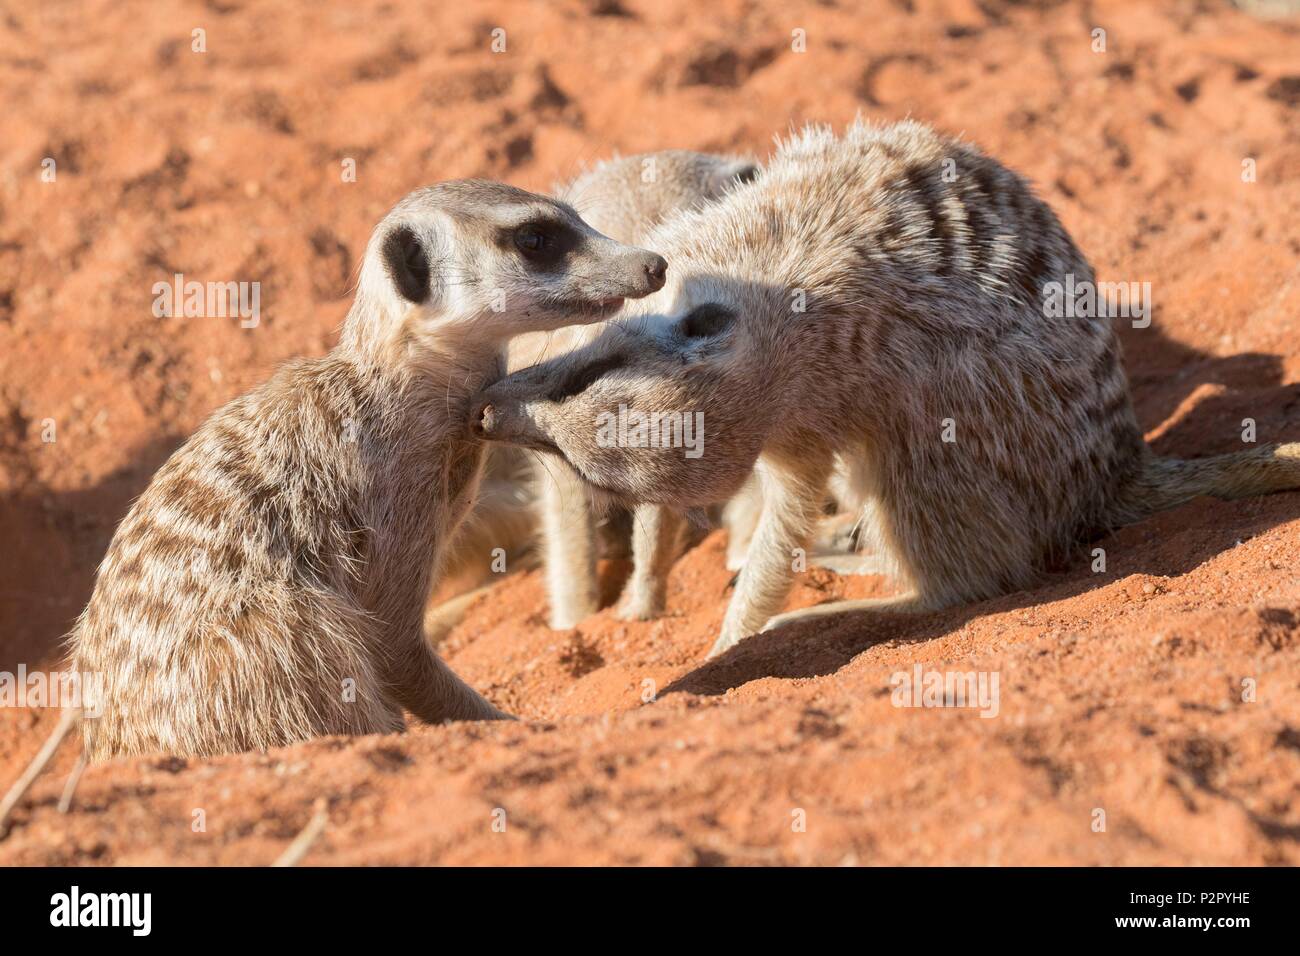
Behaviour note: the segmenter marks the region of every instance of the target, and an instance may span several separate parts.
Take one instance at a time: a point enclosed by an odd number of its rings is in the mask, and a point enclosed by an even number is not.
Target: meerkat
[[[1084,540],[1202,494],[1227,498],[1300,488],[1300,442],[1187,462],[1157,457],[1146,445],[1132,407],[1112,318],[1053,318],[1044,303],[1072,276],[1079,291],[1092,284],[1094,272],[1051,210],[1020,176],[968,145],[913,121],[877,126],[858,122],[840,136],[815,126],[781,144],[758,181],[701,211],[675,218],[645,240],[674,261],[674,276],[661,292],[629,308],[586,348],[508,377],[486,390],[472,411],[479,434],[563,455],[588,483],[626,500],[691,508],[726,499],[757,469],[763,510],[712,655],[726,651],[749,633],[812,616],[876,609],[941,609],[1026,588]],[[838,467],[854,497],[863,537],[904,585],[896,599],[830,603],[775,617],[782,608],[831,475]],[[613,442],[605,429],[622,407],[670,417],[703,413],[704,444],[698,458],[638,434]]]
[[[473,180],[443,183],[408,194],[375,228],[365,252],[357,292],[337,346],[322,358],[290,363],[264,384],[218,410],[160,469],[118,528],[101,565],[92,597],[70,637],[76,671],[96,675],[95,718],[83,724],[88,759],[156,752],[193,756],[273,747],[321,735],[393,732],[404,727],[403,707],[425,722],[507,717],[449,670],[422,639],[421,612],[437,556],[473,499],[485,449],[466,429],[467,403],[483,382],[504,373],[504,346],[510,335],[605,319],[628,297],[643,296],[663,286],[666,264],[660,256],[616,242],[593,230],[565,203],[500,184]]]
[[[539,460],[530,455],[526,464],[518,450],[499,445],[489,452],[489,477],[461,536],[450,551],[456,575],[471,561],[483,570],[492,552],[516,555],[539,530],[551,628],[568,629],[598,609],[597,559],[602,538],[597,534],[598,517],[586,488],[575,471],[560,459]],[[667,150],[604,160],[571,181],[556,185],[554,195],[573,206],[592,227],[618,241],[634,245],[673,215],[701,208],[759,175],[758,165],[746,158],[681,150]],[[646,619],[662,612],[668,571],[680,548],[685,528],[670,509],[648,504],[636,510],[630,522],[633,565],[617,614],[628,619]],[[518,336],[510,342],[508,367],[515,370],[586,345],[600,331],[599,323]],[[435,638],[465,610],[460,602],[431,608],[426,631]],[[733,539],[742,540],[741,522],[752,519],[752,511],[735,510]],[[521,476],[531,473],[533,480],[526,486]],[[487,576],[481,573],[471,584],[480,584]]]

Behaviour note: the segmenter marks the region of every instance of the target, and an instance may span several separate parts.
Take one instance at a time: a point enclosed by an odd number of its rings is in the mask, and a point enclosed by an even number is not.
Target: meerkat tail
[[[408,710],[424,723],[438,724],[448,721],[479,720],[514,720],[513,716],[498,709],[456,675],[425,643],[422,633],[409,653],[391,662],[390,679],[395,697]]]
[[[1247,451],[1196,459],[1161,458],[1147,455],[1140,470],[1123,489],[1116,504],[1115,515],[1121,523],[1132,522],[1160,511],[1175,507],[1199,496],[1211,496],[1226,500],[1300,488],[1300,442],[1277,445],[1269,445]]]

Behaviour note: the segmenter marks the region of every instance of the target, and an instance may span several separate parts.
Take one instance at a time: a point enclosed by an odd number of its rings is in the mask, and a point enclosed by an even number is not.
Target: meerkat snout
[[[477,400],[471,413],[470,428],[475,437],[486,440],[511,443],[517,446],[554,454],[560,453],[557,445],[541,426],[533,418],[529,409],[521,403],[486,397]]]
[[[493,405],[488,400],[477,403],[471,414],[470,424],[471,430],[475,437],[482,439],[490,439],[494,434],[497,428],[497,416]]]
[[[668,264],[664,257],[650,252],[645,265],[645,270],[651,292],[657,291],[665,285]]]
[[[600,301],[600,305],[606,308],[619,308],[627,298],[640,298],[657,292],[665,286],[668,262],[661,255],[632,247],[631,252],[617,261],[617,267],[608,274],[609,282],[626,284],[628,291],[623,294],[610,296]]]

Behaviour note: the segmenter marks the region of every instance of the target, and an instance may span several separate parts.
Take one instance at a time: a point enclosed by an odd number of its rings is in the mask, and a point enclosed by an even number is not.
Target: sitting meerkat
[[[458,180],[415,191],[400,201],[375,229],[366,250],[356,296],[337,347],[320,359],[292,362],[261,386],[219,409],[161,468],[115,532],[90,599],[70,638],[76,671],[98,676],[84,732],[88,759],[152,752],[200,755],[278,746],[320,735],[382,733],[403,728],[403,707],[426,722],[506,717],[453,674],[422,640],[421,614],[432,571],[429,559],[452,536],[474,497],[485,447],[465,428],[469,400],[482,383],[502,374],[504,346],[510,335],[608,318],[627,297],[643,296],[663,286],[667,263],[655,254],[615,242],[592,229],[567,204],[497,183]]]
[[[1034,196],[1025,180],[973,148],[912,121],[881,126],[855,124],[841,137],[814,127],[784,143],[756,182],[701,211],[675,218],[645,240],[674,260],[673,280],[659,294],[629,308],[586,348],[513,375],[487,389],[473,412],[480,435],[562,454],[587,482],[626,500],[691,508],[727,499],[757,467],[764,505],[713,656],[755,631],[805,617],[876,608],[938,609],[1030,587],[1039,573],[1092,536],[1201,495],[1229,498],[1300,488],[1300,443],[1190,461],[1158,458],[1146,446],[1131,404],[1114,324],[1105,317],[1053,318],[1044,304],[1070,275],[1081,293],[1094,273],[1048,206]],[[907,589],[899,598],[831,603],[781,615],[799,549],[806,548],[830,478],[838,468],[857,499],[863,540],[888,562]],[[621,409],[660,416],[660,436],[701,413],[704,442],[698,458],[640,431],[610,434]]]
[[[517,554],[540,529],[551,628],[568,629],[598,609],[598,520],[587,490],[575,471],[559,459],[523,462],[519,450],[498,444],[489,451],[488,472],[481,494],[457,541],[449,549],[449,577],[461,577],[469,564],[486,569],[494,549]],[[555,187],[556,196],[573,206],[592,227],[618,241],[636,245],[652,230],[675,215],[703,207],[759,174],[757,165],[746,158],[677,150],[667,150],[606,160],[569,182]],[[648,504],[638,509],[631,520],[633,569],[620,603],[619,616],[643,620],[662,613],[668,571],[681,546],[682,524],[670,509]],[[509,345],[508,367],[513,371],[586,345],[600,330],[600,324],[574,325],[553,333],[538,332],[516,337]],[[446,629],[464,609],[464,602],[454,601],[431,608],[427,629],[433,636]],[[733,538],[742,541],[745,531],[732,521]],[[735,509],[735,516],[752,517],[752,510]],[[481,571],[472,584],[480,584],[488,576]]]

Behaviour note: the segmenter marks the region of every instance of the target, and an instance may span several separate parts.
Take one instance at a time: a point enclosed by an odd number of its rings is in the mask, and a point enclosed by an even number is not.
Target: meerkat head
[[[749,159],[683,150],[665,150],[605,160],[557,190],[557,195],[581,211],[594,227],[610,235],[628,238],[644,234],[676,213],[698,208],[755,179],[760,173],[759,165]]]
[[[696,277],[678,289],[666,308],[618,318],[589,346],[510,375],[485,389],[472,406],[470,428],[481,437],[563,455],[589,484],[623,501],[658,503],[687,508],[722,502],[735,493],[750,473],[766,439],[774,431],[779,404],[768,390],[780,386],[763,372],[769,351],[763,327],[749,319],[781,307],[781,291],[724,277]]]
[[[400,201],[376,228],[366,250],[355,305],[348,318],[347,332],[356,342],[390,337],[395,331],[415,332],[454,329],[471,335],[479,343],[498,344],[517,334],[603,320],[615,314],[626,299],[643,297],[663,287],[668,263],[655,253],[618,243],[594,230],[566,203],[499,183],[465,179],[416,190]]]
[[[716,201],[676,214],[648,234],[647,244],[663,250],[676,263],[664,290],[630,304],[589,345],[504,378],[484,390],[471,405],[470,429],[481,437],[562,454],[590,484],[625,500],[689,508],[726,501],[740,488],[766,445],[790,447],[805,439],[819,410],[799,407],[799,395],[786,384],[814,375],[833,375],[835,356],[817,347],[808,331],[834,319],[835,309],[851,309],[859,290],[831,297],[823,290],[835,284],[843,263],[821,252],[823,193],[808,190],[794,172],[775,180],[766,165],[751,181],[726,188]],[[836,197],[839,181],[827,175],[824,196]]]

